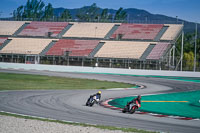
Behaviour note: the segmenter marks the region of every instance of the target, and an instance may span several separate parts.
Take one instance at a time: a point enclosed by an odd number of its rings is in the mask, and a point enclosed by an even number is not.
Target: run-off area
[[[141,103],[141,107],[138,111],[147,112],[161,114],[165,115],[169,115],[185,117],[196,118],[200,118],[200,91],[191,91],[189,92],[170,93],[168,94],[158,94],[142,96]],[[125,105],[135,97],[133,96],[129,97],[119,98],[113,100],[107,103],[115,107],[124,108]]]

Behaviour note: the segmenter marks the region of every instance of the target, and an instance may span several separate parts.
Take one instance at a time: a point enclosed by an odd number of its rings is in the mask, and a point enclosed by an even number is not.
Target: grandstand
[[[7,37],[0,37],[0,47],[7,39]]]
[[[14,34],[16,31],[17,33],[17,30],[27,22],[23,21],[0,21],[0,35],[6,35],[4,36],[10,35],[10,36]]]
[[[97,23],[75,22],[42,22],[34,21],[30,22],[20,21],[0,21],[0,61],[8,62],[31,63],[51,64],[93,66],[96,64],[101,67],[111,67],[156,69],[170,69],[170,62],[172,54],[172,50],[174,50],[174,45],[180,35],[184,25],[172,24],[144,24],[110,23]]]
[[[65,37],[70,37],[87,38],[104,38],[108,32],[112,29],[115,24],[116,23],[77,23],[75,22],[71,28],[62,36]]]
[[[161,40],[165,40],[169,41],[171,40],[174,41],[177,37],[178,39],[178,35],[180,35],[180,33],[183,27],[183,25],[169,24],[165,24],[163,25],[168,27],[166,31],[160,39]]]
[[[121,39],[131,39],[148,40],[154,40],[157,34],[159,33],[163,26],[163,24],[126,24],[124,23],[119,26],[119,27],[114,33],[114,34],[110,37],[115,39],[119,38],[118,35],[121,35]]]
[[[150,53],[149,54],[146,59],[151,60],[159,60],[165,52],[167,49],[168,47],[169,49],[170,43],[157,43]]]
[[[9,54],[7,53],[18,54],[22,54],[37,55],[41,53],[46,46],[52,42],[52,39],[44,39],[28,38],[8,38],[11,40],[5,47],[0,50],[0,53],[5,53]]]
[[[108,58],[114,58],[135,59],[139,59],[150,44],[150,42],[141,42],[125,41],[105,41],[105,43],[102,47],[95,55],[95,57]]]
[[[85,56],[89,56],[89,55],[98,44],[100,42],[96,40],[80,40],[64,39],[60,39],[59,41],[55,43],[55,45],[45,54],[47,55],[62,56],[66,54],[67,51],[70,54],[67,56],[81,56],[79,57]]]
[[[49,37],[55,37],[59,34],[60,34],[62,30],[64,30],[65,26],[66,28],[68,24],[67,22],[33,22],[35,21],[32,22],[25,27],[18,35],[19,36],[31,36],[35,37],[35,36],[37,37],[41,36],[46,37],[44,36]]]

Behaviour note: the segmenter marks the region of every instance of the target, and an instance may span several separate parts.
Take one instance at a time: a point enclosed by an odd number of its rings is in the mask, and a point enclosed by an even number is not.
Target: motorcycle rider
[[[135,105],[137,100],[140,105],[141,103],[141,95],[139,95],[127,104],[128,108],[130,108],[130,104],[134,103]]]
[[[91,97],[95,98],[95,99],[98,104],[101,98],[101,91],[98,91],[98,92],[92,95],[91,94],[89,99],[88,97],[88,102]]]
[[[101,91],[98,91],[97,93],[92,96],[96,96],[96,100],[99,104],[99,102],[101,98]]]

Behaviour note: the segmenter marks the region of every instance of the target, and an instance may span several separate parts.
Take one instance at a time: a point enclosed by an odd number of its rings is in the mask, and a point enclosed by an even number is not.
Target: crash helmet
[[[101,91],[98,91],[99,94],[101,94]]]
[[[141,99],[141,95],[137,95],[139,96],[136,98]]]

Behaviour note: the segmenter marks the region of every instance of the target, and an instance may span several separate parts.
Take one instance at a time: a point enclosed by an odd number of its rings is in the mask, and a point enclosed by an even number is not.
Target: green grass
[[[2,112],[0,112],[0,115],[10,116],[19,118],[28,119],[37,120],[49,122],[54,122],[62,124],[74,125],[75,126],[89,127],[93,127],[101,129],[116,130],[120,130],[124,132],[128,132],[141,133],[158,133],[156,132],[143,130],[132,128],[127,128],[115,127],[111,126],[97,125],[93,125],[81,123],[65,122],[66,121],[55,120],[45,119],[33,117],[28,116],[24,116],[13,114]]]
[[[117,88],[126,88],[136,86],[132,84],[114,82],[102,81],[85,79],[71,78],[58,77],[50,76],[33,75],[23,74],[18,74],[4,73],[0,73],[0,90],[28,90],[47,89],[98,89]]]

